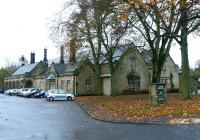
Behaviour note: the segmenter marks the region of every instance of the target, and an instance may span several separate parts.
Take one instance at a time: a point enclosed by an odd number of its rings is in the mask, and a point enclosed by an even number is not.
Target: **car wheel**
[[[70,97],[67,97],[67,99],[68,101],[72,101],[72,97],[68,96]]]
[[[54,101],[54,99],[55,98],[51,97],[50,96],[49,101]]]

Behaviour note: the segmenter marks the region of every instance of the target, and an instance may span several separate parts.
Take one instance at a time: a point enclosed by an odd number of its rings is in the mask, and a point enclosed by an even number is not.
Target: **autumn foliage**
[[[178,95],[174,95],[170,94],[166,97],[168,98],[166,102],[162,104],[154,105],[150,105],[148,95],[128,95],[112,97],[100,96],[94,96],[78,97],[76,101],[93,117],[98,119],[107,120],[111,120],[118,121],[122,120],[129,121],[142,121],[148,119],[152,120],[157,119],[167,118],[169,119],[175,117],[191,117],[200,114],[200,96],[194,96],[191,100],[185,101],[183,101]]]

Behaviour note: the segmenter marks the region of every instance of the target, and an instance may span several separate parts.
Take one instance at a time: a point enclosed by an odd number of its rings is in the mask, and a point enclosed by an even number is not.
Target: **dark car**
[[[4,93],[5,89],[4,88],[0,88],[0,93]]]
[[[29,88],[31,89],[27,89],[29,90],[27,91],[23,94],[27,97],[34,97],[34,93],[35,95],[38,91],[38,89],[34,88]]]
[[[46,93],[45,95],[46,90],[38,90],[40,91],[35,94],[34,93],[34,97],[38,98],[42,98],[46,97]]]

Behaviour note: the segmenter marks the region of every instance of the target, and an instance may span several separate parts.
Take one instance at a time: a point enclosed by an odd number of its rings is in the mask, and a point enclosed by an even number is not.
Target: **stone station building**
[[[35,54],[31,52],[31,59],[30,64],[24,65],[23,62],[20,67],[16,69],[10,77],[5,78],[5,84],[7,88],[28,88],[32,87],[46,90],[51,89],[57,88],[72,92],[78,95],[95,95],[95,74],[91,66],[92,59],[82,60],[77,63],[64,63],[63,48],[61,47],[60,61],[56,62],[48,63],[47,56],[47,51],[48,50],[44,49],[44,57],[43,61],[35,62]],[[115,76],[117,88],[117,94],[138,93],[147,92],[148,90],[151,79],[151,53],[146,50],[140,50],[132,47],[127,49],[119,48],[115,53],[113,57],[113,61],[115,66]],[[166,84],[167,89],[179,89],[179,69],[170,56],[169,56],[166,61],[162,72],[160,82]],[[103,94],[106,95],[111,95],[111,82],[109,69],[107,60],[103,56],[101,59],[101,74]]]

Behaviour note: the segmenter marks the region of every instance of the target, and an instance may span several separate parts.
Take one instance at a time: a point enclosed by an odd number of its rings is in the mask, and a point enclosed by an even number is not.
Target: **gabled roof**
[[[48,65],[51,66],[52,62],[53,63],[59,64],[60,62],[60,57],[56,57],[58,58],[49,59],[48,61]],[[70,58],[69,57],[68,55],[64,55],[64,62],[67,63],[69,61],[66,61]]]
[[[138,51],[138,54],[139,52],[147,64],[151,64],[152,55],[150,51],[151,50],[141,49],[137,47],[138,48],[132,48],[135,46],[130,46],[131,44],[126,45],[128,46],[123,46],[119,48],[114,52],[113,56],[113,60],[112,60],[113,62],[120,59],[124,53],[125,53],[130,50],[133,50]],[[107,58],[104,56],[102,56],[100,60],[100,64],[107,64],[108,62]]]
[[[38,63],[32,63],[34,64],[29,64],[24,66],[20,66],[19,68],[15,70],[13,74],[10,76],[24,75],[29,73],[36,67]]]
[[[56,64],[54,63],[53,65],[55,69],[58,74],[66,74],[73,75],[74,72],[76,67],[75,66],[74,64],[69,64],[71,63],[67,64]]]
[[[114,52],[112,61],[115,62],[115,61],[120,59],[123,54],[128,50],[128,47],[123,47],[119,48]],[[107,58],[104,56],[103,55],[100,59],[100,64],[107,64],[108,62]]]
[[[143,49],[140,53],[144,59],[147,64],[151,64],[152,62],[151,63],[152,59],[152,54],[150,50]]]
[[[46,67],[39,75],[40,76],[48,76],[49,74],[50,67]]]

